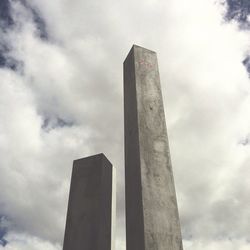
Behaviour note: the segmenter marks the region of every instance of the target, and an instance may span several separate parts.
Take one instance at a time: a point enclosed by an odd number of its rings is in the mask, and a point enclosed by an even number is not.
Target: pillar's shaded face
[[[74,161],[71,183],[67,218],[64,242],[63,250],[111,250],[112,232],[112,175],[113,169],[111,164],[103,154],[92,156]]]

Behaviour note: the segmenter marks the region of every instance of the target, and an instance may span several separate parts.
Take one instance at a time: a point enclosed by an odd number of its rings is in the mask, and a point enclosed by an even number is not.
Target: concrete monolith
[[[147,49],[134,45],[128,55],[124,63],[124,100],[125,122],[125,180],[126,202],[126,236],[127,250],[182,250],[182,241],[178,211],[168,141],[163,104],[156,53]]]
[[[112,242],[112,232],[113,234],[112,226],[114,217],[112,213],[112,206],[114,210],[114,202],[112,205],[112,175],[113,169],[112,165],[103,154],[96,155],[74,161],[73,166],[69,199],[65,233],[63,250],[111,250]]]

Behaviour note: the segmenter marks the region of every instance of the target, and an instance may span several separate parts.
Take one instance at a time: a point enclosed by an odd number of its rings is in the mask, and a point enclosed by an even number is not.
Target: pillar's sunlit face
[[[124,63],[124,108],[125,114],[124,118],[125,122],[125,165],[126,207],[126,224],[127,250],[134,250],[169,249],[178,250],[182,249],[182,240],[179,219],[176,197],[172,170],[168,142],[164,111],[156,53],[138,46],[134,45]]]

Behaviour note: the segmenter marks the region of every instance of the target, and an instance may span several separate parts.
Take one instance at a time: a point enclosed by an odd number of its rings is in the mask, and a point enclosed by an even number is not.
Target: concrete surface
[[[172,170],[164,112],[156,53],[141,47],[134,45],[127,57],[124,63],[124,95],[125,129],[125,171],[126,203],[126,218],[127,250],[179,250],[183,249],[177,204]]]
[[[112,175],[113,169],[112,165],[103,154],[100,154],[73,161],[73,167],[69,199],[65,233],[63,250],[110,250],[112,243]]]

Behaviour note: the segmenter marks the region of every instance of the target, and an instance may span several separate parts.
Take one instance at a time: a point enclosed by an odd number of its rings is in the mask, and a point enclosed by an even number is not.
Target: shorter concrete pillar
[[[112,165],[103,154],[96,155],[74,161],[73,168],[70,191],[67,217],[65,233],[63,250],[111,250],[112,234],[112,174],[113,170]]]

